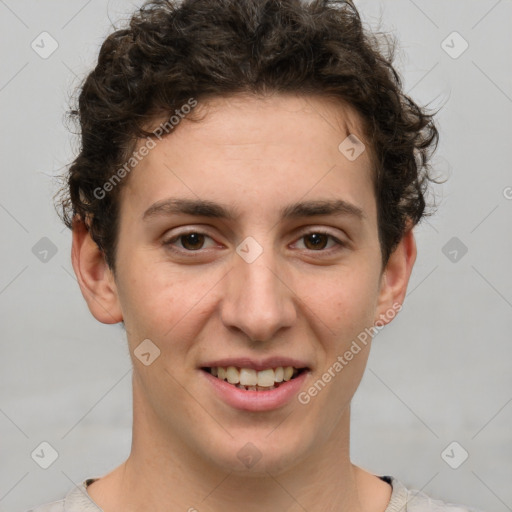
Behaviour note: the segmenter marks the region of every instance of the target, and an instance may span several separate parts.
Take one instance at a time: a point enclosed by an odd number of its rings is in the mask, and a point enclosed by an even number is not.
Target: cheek
[[[158,260],[144,261],[134,258],[125,264],[122,279],[123,287],[119,295],[126,329],[135,345],[139,340],[148,338],[158,345],[162,352],[171,351],[175,357],[186,354],[187,349],[195,340],[211,314],[217,297],[218,289],[223,273],[215,270],[206,271],[204,266],[189,266],[181,268],[166,261]]]
[[[377,303],[378,283],[378,278],[370,268],[358,271],[349,267],[330,272],[322,279],[312,280],[308,286],[308,292],[303,300],[308,307],[325,325],[336,338],[337,342],[345,340],[351,336],[356,336],[364,328],[373,324],[373,320]]]
[[[138,334],[147,337],[151,335],[160,338],[171,330],[186,314],[199,299],[196,298],[196,288],[190,280],[186,280],[184,273],[175,271],[171,272],[161,264],[154,263],[146,265],[133,261],[123,267],[124,272],[121,278],[123,285],[119,290],[119,298],[126,326],[132,326]]]

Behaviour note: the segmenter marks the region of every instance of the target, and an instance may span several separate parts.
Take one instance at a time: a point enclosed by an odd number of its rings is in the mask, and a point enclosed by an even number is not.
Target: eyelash
[[[164,246],[168,247],[173,251],[189,257],[193,257],[197,254],[201,254],[202,248],[194,251],[185,249],[177,249],[172,244],[181,238],[188,235],[193,234],[203,235],[211,239],[213,238],[205,233],[194,230],[181,233],[162,243]],[[302,234],[298,240],[302,239],[313,234],[324,235],[331,239],[336,243],[337,247],[332,247],[329,249],[325,249],[315,250],[305,249],[306,251],[314,253],[329,253],[340,250],[346,246],[347,244],[341,241],[328,232],[324,231],[320,229],[316,229]]]

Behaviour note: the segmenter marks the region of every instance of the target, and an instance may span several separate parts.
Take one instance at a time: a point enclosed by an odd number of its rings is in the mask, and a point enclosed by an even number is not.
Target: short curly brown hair
[[[86,78],[80,89],[78,106],[68,113],[80,123],[81,141],[80,152],[65,175],[57,207],[63,222],[72,229],[74,219],[88,221],[88,229],[114,273],[118,224],[120,185],[99,199],[96,192],[130,156],[139,138],[153,135],[147,129],[155,120],[167,117],[192,97],[199,101],[241,93],[293,93],[333,97],[353,107],[362,119],[365,137],[370,144],[383,266],[410,225],[416,225],[427,212],[425,196],[429,182],[435,182],[431,175],[430,156],[437,146],[439,136],[432,116],[402,91],[401,78],[393,66],[396,42],[386,37],[386,55],[376,34],[364,29],[357,8],[348,0],[314,0],[308,3],[298,0],[153,0],[145,3],[132,17],[127,28],[118,30],[109,35],[102,45],[96,67]]]

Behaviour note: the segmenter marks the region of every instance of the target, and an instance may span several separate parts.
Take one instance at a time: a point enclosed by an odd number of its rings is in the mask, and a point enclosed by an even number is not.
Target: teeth
[[[289,381],[292,377],[294,368],[289,366],[284,368],[284,375],[283,377],[284,381]]]
[[[257,372],[258,382],[258,386],[263,387],[269,387],[273,385],[274,385],[275,379],[275,374],[273,369],[268,369],[261,371]]]
[[[260,371],[248,368],[239,368],[232,366],[226,368],[222,367],[216,367],[210,368],[211,374],[222,380],[226,380],[230,383],[241,389],[254,391],[263,390],[274,389],[276,383],[280,383],[284,381],[288,381],[293,377],[298,374],[298,370],[292,366],[271,368]]]
[[[258,376],[257,372],[253,369],[249,369],[243,368],[241,369],[240,370],[240,384],[244,385],[245,386],[254,386],[258,384]]]
[[[237,368],[232,366],[228,366],[226,370],[226,376],[229,383],[234,384],[238,384],[240,381],[240,376],[239,372]]]
[[[269,387],[251,386],[245,386],[241,384],[237,384],[236,387],[243,390],[256,391],[271,390],[277,388],[274,385]]]

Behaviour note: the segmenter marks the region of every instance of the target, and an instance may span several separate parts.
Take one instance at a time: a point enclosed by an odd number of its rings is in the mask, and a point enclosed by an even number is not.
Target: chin
[[[268,474],[277,475],[289,470],[305,459],[314,447],[309,444],[305,438],[304,431],[287,432],[284,428],[280,434],[266,428],[264,432],[246,432],[233,438],[226,439],[225,450],[219,451],[223,443],[213,443],[209,446],[210,458],[222,471],[235,473],[241,476],[256,477],[268,477]],[[211,452],[212,445],[217,447],[216,453]]]

